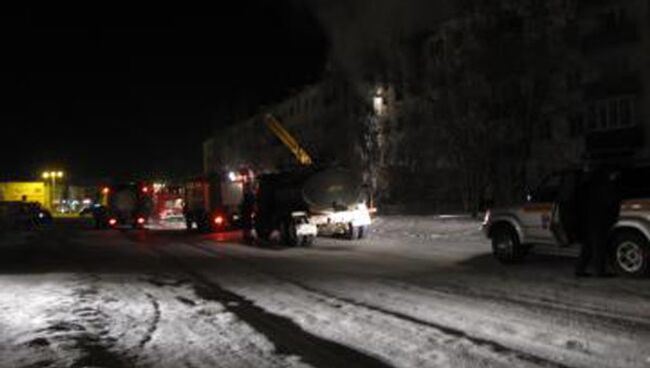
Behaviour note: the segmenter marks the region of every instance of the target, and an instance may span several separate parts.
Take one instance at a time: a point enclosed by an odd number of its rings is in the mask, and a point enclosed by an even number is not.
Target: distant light
[[[65,174],[61,171],[58,171],[56,174],[56,175],[58,178],[62,178],[64,175]]]
[[[142,192],[144,193],[148,193],[149,192],[149,188],[145,186],[145,187],[142,188]]]
[[[142,217],[140,217],[137,219],[137,223],[141,225],[144,224],[146,220]]]
[[[45,179],[49,179],[50,176],[48,172],[44,172],[43,174],[42,172],[42,178]]]
[[[102,193],[105,195],[109,194],[110,190],[110,188],[106,187],[105,186],[102,190]]]
[[[88,205],[92,203],[92,200],[90,199],[85,199],[81,202],[85,205]]]
[[[117,224],[117,220],[113,218],[112,217],[109,221],[109,225],[111,226],[115,226]]]
[[[231,182],[237,181],[238,177],[238,175],[234,172],[230,172],[228,175],[229,178]]]
[[[45,217],[45,214],[42,212],[39,212],[38,216],[41,220],[42,219]]]
[[[383,115],[385,111],[384,104],[384,98],[380,96],[375,96],[373,100],[373,104],[374,110],[377,115]]]

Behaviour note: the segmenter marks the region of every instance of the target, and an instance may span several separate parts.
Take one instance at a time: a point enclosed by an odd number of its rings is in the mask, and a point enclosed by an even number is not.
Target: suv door
[[[555,173],[546,177],[536,189],[530,193],[522,209],[521,220],[525,230],[528,239],[535,243],[555,243],[554,237],[550,229],[553,205],[558,193],[563,173]]]

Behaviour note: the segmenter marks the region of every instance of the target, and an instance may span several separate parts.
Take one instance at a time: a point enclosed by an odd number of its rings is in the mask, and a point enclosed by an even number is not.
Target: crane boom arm
[[[293,154],[301,165],[308,166],[313,164],[313,160],[306,150],[302,148],[295,138],[287,131],[273,115],[267,114],[264,119],[267,126],[278,138]]]

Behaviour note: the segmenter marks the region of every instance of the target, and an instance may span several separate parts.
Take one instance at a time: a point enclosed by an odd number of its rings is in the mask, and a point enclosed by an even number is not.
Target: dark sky
[[[229,6],[216,2],[217,8],[184,11],[177,8],[161,9],[46,9],[0,17],[1,38],[0,111],[3,138],[0,171],[2,178],[34,175],[49,166],[64,169],[77,179],[135,175],[193,174],[201,171],[201,142],[217,126],[231,123],[233,113],[282,98],[289,90],[318,79],[328,50],[328,41],[317,20],[307,8],[289,0],[245,0]]]

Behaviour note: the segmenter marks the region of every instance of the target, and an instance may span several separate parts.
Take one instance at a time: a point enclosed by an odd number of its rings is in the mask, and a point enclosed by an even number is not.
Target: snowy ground
[[[598,279],[577,280],[572,277],[572,259],[537,255],[522,265],[505,267],[492,260],[487,240],[478,232],[479,223],[463,217],[390,217],[378,219],[368,239],[357,242],[321,238],[313,248],[253,247],[239,244],[237,234],[198,235],[185,233],[174,226],[157,225],[146,231],[93,231],[79,221],[65,220],[54,229],[28,234],[8,234],[0,239],[0,367],[344,367],[650,367],[650,280]]]

